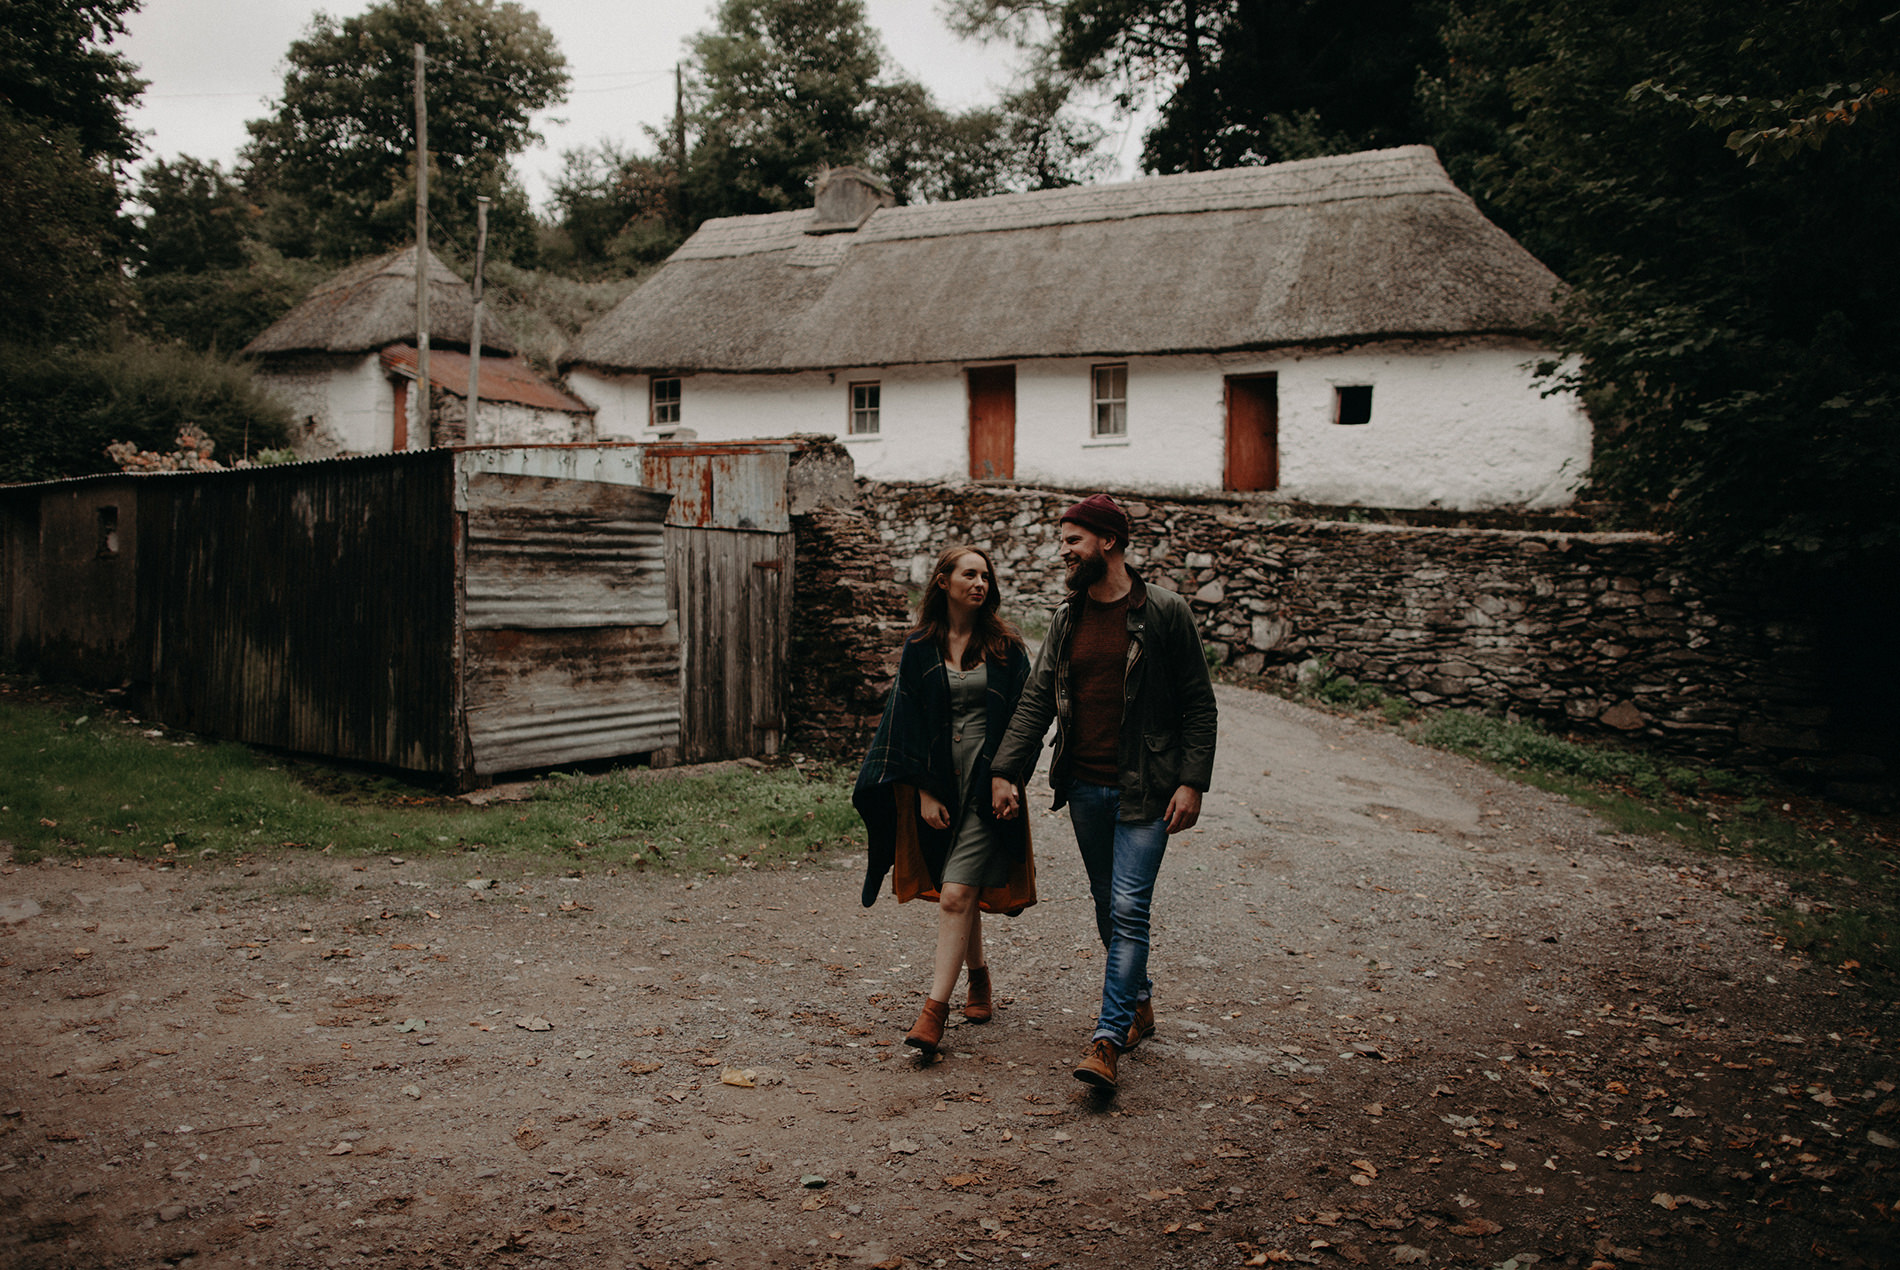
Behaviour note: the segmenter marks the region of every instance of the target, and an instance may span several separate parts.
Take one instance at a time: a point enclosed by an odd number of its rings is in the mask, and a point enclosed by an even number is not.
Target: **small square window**
[[[850,406],[848,430],[850,435],[876,435],[880,433],[880,408],[881,386],[879,382],[850,383]]]
[[[1369,385],[1356,386],[1337,386],[1334,422],[1339,425],[1350,426],[1364,425],[1370,423],[1373,387]]]
[[[1126,435],[1126,399],[1127,365],[1104,365],[1093,367],[1093,412],[1092,435],[1096,437],[1120,437]]]
[[[681,379],[676,377],[654,378],[651,382],[651,427],[658,428],[678,426],[681,418]]]
[[[98,534],[97,556],[102,557],[115,556],[119,554],[118,512],[116,505],[104,505],[97,508]]]

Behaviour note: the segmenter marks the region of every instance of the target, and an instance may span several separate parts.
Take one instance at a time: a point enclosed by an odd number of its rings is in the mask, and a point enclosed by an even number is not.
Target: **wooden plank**
[[[793,537],[671,526],[667,527],[669,592],[680,621],[684,663],[681,680],[681,760],[690,762],[775,753],[782,743],[784,724],[784,669],[789,649]]]

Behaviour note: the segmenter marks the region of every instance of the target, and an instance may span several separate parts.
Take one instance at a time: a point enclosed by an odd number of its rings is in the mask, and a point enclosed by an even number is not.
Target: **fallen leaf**
[[[1651,1204],[1669,1211],[1675,1211],[1678,1206],[1678,1199],[1665,1192],[1658,1192],[1651,1197]]]
[[[543,1017],[537,1016],[521,1016],[513,1020],[516,1027],[535,1032],[540,1032],[552,1030],[553,1025]]]
[[[1375,1102],[1375,1103],[1364,1106],[1364,1110],[1367,1115],[1374,1117],[1381,1117],[1384,1113],[1384,1108],[1382,1104]]]
[[[533,1151],[546,1142],[536,1130],[533,1119],[529,1118],[523,1121],[514,1132],[513,1136],[516,1146],[525,1151]]]
[[[965,1187],[982,1180],[982,1175],[975,1173],[960,1173],[946,1176],[942,1179],[945,1185],[955,1188]]]
[[[739,1069],[731,1067],[725,1067],[721,1076],[721,1083],[725,1085],[743,1088],[756,1088],[756,1071],[752,1069]]]
[[[1499,1233],[1504,1229],[1496,1222],[1480,1217],[1474,1217],[1465,1223],[1448,1227],[1450,1233],[1467,1238],[1477,1238]]]
[[[1378,1169],[1368,1161],[1361,1159],[1350,1162],[1353,1168],[1373,1178],[1378,1177]]]
[[[636,1075],[644,1075],[660,1070],[663,1064],[657,1061],[635,1060],[630,1059],[622,1062],[619,1066],[630,1073]]]

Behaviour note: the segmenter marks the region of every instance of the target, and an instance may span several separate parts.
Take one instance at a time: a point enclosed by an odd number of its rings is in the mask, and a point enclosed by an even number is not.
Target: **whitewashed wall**
[[[302,458],[318,458],[346,454],[389,452],[393,441],[394,390],[382,367],[378,353],[354,355],[309,354],[292,358],[261,359],[256,365],[257,377],[293,412],[292,446]],[[409,430],[412,445],[417,442],[413,420]]]
[[[1276,373],[1279,408],[1280,496],[1313,502],[1469,510],[1512,505],[1547,507],[1568,504],[1591,459],[1591,425],[1572,396],[1541,397],[1526,366],[1538,349],[1520,340],[1477,340],[1457,342],[1393,342],[1344,351],[1277,350],[1272,353],[1128,358],[1126,438],[1091,438],[1091,358],[1017,362],[1016,479],[1023,483],[1196,495],[1220,490],[1225,459],[1224,377]],[[781,375],[697,375],[682,377],[681,425],[705,440],[743,439],[806,432],[835,433],[853,455],[859,474],[877,480],[962,480],[968,472],[967,405],[963,365],[861,369]],[[600,438],[647,439],[647,377],[577,370],[569,376],[572,391],[597,408]],[[846,432],[851,382],[881,383],[881,434],[854,438]],[[1336,386],[1372,385],[1372,421],[1359,427],[1333,424]]]

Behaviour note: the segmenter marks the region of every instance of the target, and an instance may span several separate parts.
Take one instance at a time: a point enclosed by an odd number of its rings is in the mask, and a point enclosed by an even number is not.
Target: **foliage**
[[[130,61],[107,48],[114,36],[125,33],[124,17],[140,8],[140,0],[7,0],[0,12],[0,102],[20,118],[50,133],[64,134],[86,160],[104,159],[108,164],[129,161],[141,145],[126,113],[145,86]]]
[[[698,139],[687,166],[686,187],[694,218],[785,210],[810,205],[810,182],[821,165],[860,162],[868,155],[874,131],[873,92],[881,64],[878,42],[858,0],[721,0],[714,28],[692,38],[697,104],[690,120]]]
[[[0,103],[0,223],[8,227],[6,249],[0,252],[0,341],[50,344],[99,337],[124,310],[128,299],[120,265],[124,247],[123,226],[118,215],[119,191],[109,172],[89,156],[77,128],[48,129]]]
[[[141,272],[131,283],[139,308],[140,329],[153,338],[174,340],[201,351],[235,353],[304,298],[312,288],[332,275],[333,267],[311,261],[288,258],[253,239],[242,244],[242,263],[236,267],[174,272]]]
[[[136,219],[136,251],[140,275],[194,274],[216,269],[235,269],[246,263],[246,245],[253,235],[252,225],[262,212],[251,203],[238,179],[224,173],[216,162],[206,163],[187,156],[171,161],[160,160],[143,168],[134,198],[146,210]]]
[[[126,340],[115,347],[50,349],[0,345],[0,483],[42,480],[115,470],[105,454],[108,445],[119,440],[155,452],[173,443],[187,425],[197,425],[226,456],[242,457],[259,448],[283,445],[289,424],[288,413],[258,385],[247,368],[193,352],[178,345]]]
[[[1899,325],[1886,280],[1900,273],[1900,137],[1881,111],[1836,132],[1827,147],[1746,163],[1689,104],[1706,99],[1797,102],[1808,86],[1835,80],[1873,82],[1900,63],[1900,22],[1881,20],[1881,5],[1849,0],[1794,7],[1763,2],[1715,9],[1624,0],[1471,0],[1447,28],[1453,67],[1426,92],[1446,135],[1490,146],[1458,161],[1473,190],[1573,285],[1558,344],[1574,361],[1547,369],[1586,396],[1599,427],[1595,478],[1604,493],[1652,513],[1711,555],[1845,566],[1900,547]]]
[[[643,273],[586,281],[543,270],[532,270],[492,261],[486,266],[484,302],[509,326],[522,355],[549,372],[555,371],[572,341],[588,322],[610,310],[635,289],[643,277]]]
[[[1187,171],[1258,164],[1416,141],[1423,136],[1412,89],[1422,67],[1436,65],[1442,0],[1015,0],[953,0],[952,21],[968,34],[1009,36],[1034,51],[1047,72],[1074,81],[1113,85],[1125,109],[1149,94],[1158,99],[1159,120],[1146,139],[1142,164],[1153,171]]]
[[[627,770],[599,779],[552,778],[540,784],[531,800],[479,809],[402,783],[259,754],[236,744],[204,744],[182,736],[153,738],[84,706],[27,703],[11,692],[0,697],[0,836],[14,842],[16,859],[29,862],[49,853],[195,857],[206,851],[228,855],[285,847],[410,854],[474,848],[536,854],[551,852],[605,866],[722,870],[801,859],[830,846],[862,841],[846,781],[782,770],[674,778]]]
[[[532,253],[535,235],[525,195],[509,173],[508,160],[537,138],[529,126],[532,113],[563,99],[568,82],[565,60],[537,16],[516,3],[491,0],[383,0],[360,15],[341,20],[321,14],[289,51],[283,93],[270,117],[248,123],[251,140],[243,152],[244,178],[263,207],[267,239],[291,254],[314,254],[343,261],[408,242],[414,221],[414,43],[427,45],[431,217],[449,237],[472,242],[477,195],[492,197],[490,251],[503,258]]]
[[[609,141],[564,152],[562,172],[552,185],[552,199],[556,212],[555,232],[543,240],[542,263],[579,276],[627,276],[662,261],[683,241],[687,231],[677,164],[671,140],[649,133],[658,146],[655,155],[641,154]]]

